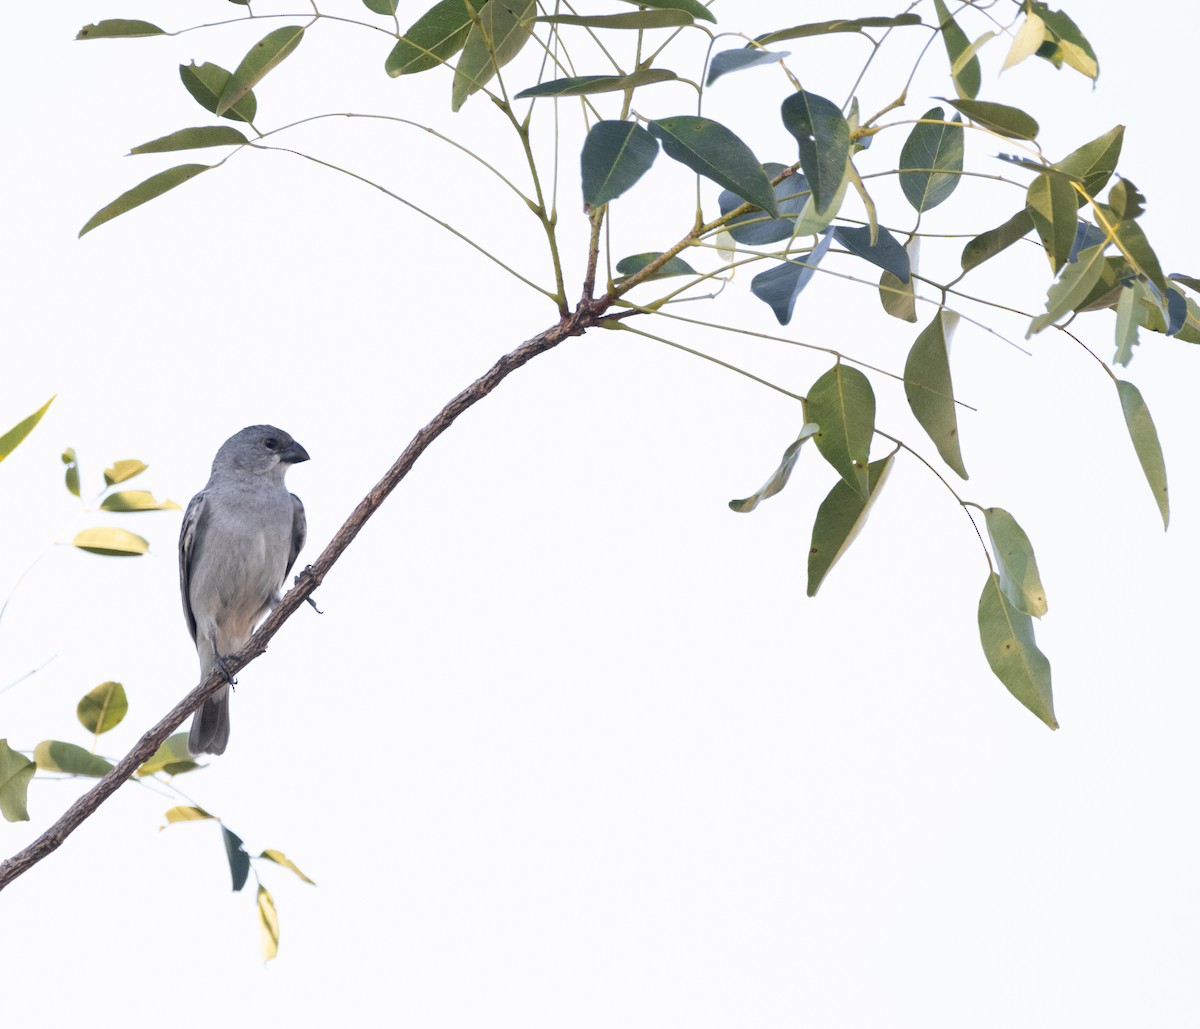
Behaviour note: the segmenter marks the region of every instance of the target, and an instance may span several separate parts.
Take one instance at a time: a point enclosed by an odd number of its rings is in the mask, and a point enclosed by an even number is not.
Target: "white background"
[[[802,422],[797,403],[722,369],[630,334],[594,332],[533,361],[438,440],[318,591],[324,616],[302,609],[240,680],[229,753],[177,784],[258,850],[285,850],[320,886],[265,867],[283,927],[279,959],[261,964],[252,890],[234,895],[215,825],[158,826],[177,799],[130,786],[0,898],[0,980],[5,1024],[325,1025],[353,1020],[419,1026],[1194,1026],[1199,1018],[1194,631],[1200,495],[1192,456],[1197,350],[1148,333],[1127,373],[1151,405],[1168,463],[1174,520],[1164,536],[1107,376],[1076,344],[1051,331],[1030,341],[1031,357],[965,323],[954,341],[955,391],[979,411],[959,415],[971,499],[1012,510],[1034,541],[1050,601],[1037,638],[1052,661],[1060,732],[1050,733],[993,678],[978,647],[974,610],[987,568],[970,525],[942,485],[902,455],[869,526],[814,600],[804,597],[810,521],[835,477],[810,447],[787,491],[748,516],[725,506],[761,484]],[[61,487],[61,449],[78,449],[88,494],[118,457],[150,462],[139,485],[183,503],[204,483],[215,447],[241,425],[268,420],[289,430],[313,455],[288,478],[308,509],[311,559],[421,425],[496,358],[554,321],[553,308],[483,258],[379,193],[294,158],[249,153],[77,241],[89,214],[155,170],[220,154],[120,158],[132,144],[213,120],[180,87],[175,66],[193,59],[232,67],[265,29],[254,24],[162,40],[71,42],[82,23],[122,15],[179,27],[239,14],[226,3],[129,3],[14,7],[0,38],[7,118],[0,420],[5,428],[58,392],[49,416],[0,470],[4,506],[0,582],[5,592],[42,552],[0,621],[0,688],[52,658],[40,672],[0,695],[0,735],[24,750],[51,736],[89,742],[73,718],[77,698],[105,678],[125,683],[131,712],[99,749],[119,755],[196,681],[196,661],[178,608],[174,513],[121,519],[153,543],[150,557],[111,562],[56,545],[94,522]],[[1067,5],[1101,56],[1100,86],[1036,60],[996,77],[1005,42],[986,48],[983,97],[1028,107],[1052,159],[1122,122],[1129,126],[1120,167],[1151,199],[1143,223],[1167,270],[1196,274],[1191,134],[1196,16],[1190,3],[1157,2],[1151,19],[1111,0]],[[450,118],[448,75],[386,79],[387,38],[325,23],[257,91],[262,129],[321,111],[377,110],[437,125],[519,178],[521,155],[484,97]],[[537,226],[477,165],[417,129],[338,120],[281,139],[379,178],[544,283],[549,267]],[[750,295],[744,270],[716,302],[683,305],[679,312],[833,348],[898,371],[917,328],[885,317],[872,287],[817,275],[786,330]],[[665,247],[691,222],[692,176],[664,158],[614,210],[614,256]],[[734,125],[762,160],[793,161],[795,144],[776,117],[787,80],[770,67],[714,85],[704,113]],[[832,359],[797,347],[648,321],[644,326],[803,393]],[[842,101],[869,45],[853,36],[788,43],[804,87]],[[1023,203],[1018,187],[969,181],[923,227],[973,233],[998,224]],[[967,280],[966,288],[1038,312],[1049,275],[1026,243]],[[571,296],[582,278],[577,108],[564,104],[560,198]],[[724,28],[750,31],[892,8],[765,2],[716,5]],[[0,825],[0,852],[13,853],[46,827],[83,787],[37,780],[30,791],[31,823]],[[892,380],[875,377],[881,426],[934,456]],[[865,114],[892,101],[914,47],[902,41],[859,92]],[[694,93],[670,84],[637,95],[645,117],[693,112]],[[886,225],[912,225],[894,178],[869,179]],[[969,133],[971,168],[1025,180],[990,155],[1013,146]],[[950,93],[938,40],[911,97]],[[950,278],[962,241],[928,242],[923,271]],[[893,168],[903,126],[858,161],[863,172]],[[1111,314],[1077,323],[1086,342],[1111,358]],[[1027,320],[960,305],[1016,341]],[[863,263],[832,254],[824,268],[875,280]],[[665,64],[696,78],[695,51]],[[508,81],[531,84],[537,68],[517,63]]]

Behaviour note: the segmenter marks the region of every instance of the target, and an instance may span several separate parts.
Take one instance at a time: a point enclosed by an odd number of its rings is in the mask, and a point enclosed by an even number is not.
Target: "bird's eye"
[[[279,448],[279,441],[274,438],[269,438],[264,441],[264,444],[268,450],[274,451]]]

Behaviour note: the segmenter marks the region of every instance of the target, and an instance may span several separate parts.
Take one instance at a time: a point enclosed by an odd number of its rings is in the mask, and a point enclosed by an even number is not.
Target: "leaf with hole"
[[[78,745],[62,741],[46,740],[35,746],[34,759],[39,770],[57,772],[85,777],[101,778],[115,767],[107,760],[91,753]]]
[[[781,115],[785,127],[797,140],[801,167],[812,191],[817,212],[822,214],[828,210],[844,177],[850,149],[849,125],[836,104],[821,96],[800,90],[788,96],[781,105]]]
[[[216,64],[206,63],[197,66],[194,62],[189,65],[180,65],[179,70],[182,83],[195,100],[206,110],[215,114],[221,97],[232,76],[230,72]],[[252,91],[246,93],[237,103],[223,113],[222,117],[247,123],[252,122],[257,110],[257,101]]]
[[[1000,586],[1010,604],[1020,612],[1039,618],[1048,611],[1047,603],[1032,545],[1027,535],[1011,514],[1002,508],[994,507],[984,510],[987,530],[998,568]]]
[[[0,435],[0,461],[4,460],[32,431],[40,421],[58,394],[54,395],[45,404],[32,414],[19,422],[2,435]],[[72,460],[74,456],[72,451]]]
[[[756,275],[751,282],[751,293],[770,306],[780,324],[788,324],[792,316],[797,298],[812,277],[818,264],[828,250],[832,239],[832,232],[825,232],[807,256],[799,260],[784,260],[774,268]]]
[[[960,317],[954,312],[941,308],[926,328],[919,334],[909,352],[904,371],[904,387],[906,398],[915,417],[935,445],[946,464],[965,481],[968,477],[961,455],[956,412],[949,362],[950,343]]]
[[[865,500],[870,497],[868,467],[870,445],[874,433],[875,397],[869,381],[863,373],[839,362],[817,380],[809,390],[805,407],[806,421],[819,424],[820,430],[814,438],[819,451],[855,492]]]
[[[27,796],[28,785],[37,770],[37,764],[10,748],[6,739],[0,739],[0,812],[7,822],[28,821]]]
[[[1156,501],[1163,521],[1164,529],[1169,525],[1169,500],[1165,464],[1156,428],[1150,413],[1138,388],[1128,381],[1118,380],[1116,384],[1127,428],[1139,462]]]
[[[807,596],[814,597],[833,567],[854,541],[864,525],[880,493],[894,462],[894,454],[869,464],[869,495],[865,499],[842,479],[837,482],[819,507],[814,523],[808,561]]]
[[[761,164],[747,145],[725,126],[706,118],[684,115],[649,122],[649,131],[660,141],[667,156],[740,196],[776,217],[780,215],[773,188]]]
[[[626,192],[649,170],[658,153],[658,144],[650,132],[633,122],[614,120],[606,120],[595,123],[589,132],[581,152],[581,172],[584,201],[592,209],[607,203]]]
[[[745,513],[753,511],[761,501],[777,494],[786,486],[798,459],[803,444],[820,429],[816,424],[808,423],[803,426],[797,438],[785,450],[779,465],[768,480],[758,491],[746,498],[729,501],[729,506],[734,512]]]
[[[422,72],[441,66],[463,48],[472,24],[471,7],[463,0],[443,0],[422,15],[407,31],[394,46],[385,62],[385,71],[391,77]]]
[[[992,671],[1018,700],[1052,729],[1059,728],[1053,709],[1050,663],[1036,645],[1031,617],[1013,606],[1009,601],[996,574],[990,573],[983,589],[978,606],[977,617],[982,648]]]
[[[774,52],[759,48],[748,47],[722,51],[713,56],[706,79],[705,85],[710,86],[724,75],[751,68],[775,63],[789,56],[789,51]]]
[[[944,123],[944,110],[938,106],[924,113],[920,123],[914,126],[901,150],[899,173],[900,186],[906,198],[918,213],[931,209],[945,201],[959,184],[963,167],[964,133],[960,118],[956,116],[951,123]]]
[[[96,735],[109,731],[121,722],[128,710],[128,701],[122,684],[111,681],[107,681],[90,690],[77,704],[77,717],[86,730]]]
[[[477,17],[472,23],[455,69],[451,95],[452,111],[458,111],[469,96],[480,90],[507,64],[517,56],[532,36],[533,20],[536,10],[536,0],[487,0],[479,10]]]
[[[120,196],[93,215],[78,233],[80,237],[98,226],[158,197],[213,167],[201,164],[189,164],[172,168],[154,175]]]

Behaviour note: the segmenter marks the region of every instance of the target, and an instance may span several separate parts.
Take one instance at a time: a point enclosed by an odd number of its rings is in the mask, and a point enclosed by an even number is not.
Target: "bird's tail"
[[[194,715],[188,738],[188,750],[193,755],[208,754],[221,755],[225,750],[230,736],[230,691],[227,685],[222,687],[209,699],[200,708]]]

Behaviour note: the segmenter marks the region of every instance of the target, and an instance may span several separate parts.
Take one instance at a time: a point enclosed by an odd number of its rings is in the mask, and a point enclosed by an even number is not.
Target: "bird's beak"
[[[310,456],[302,445],[294,440],[287,448],[280,453],[279,458],[281,463],[290,464],[305,462],[309,460]]]

